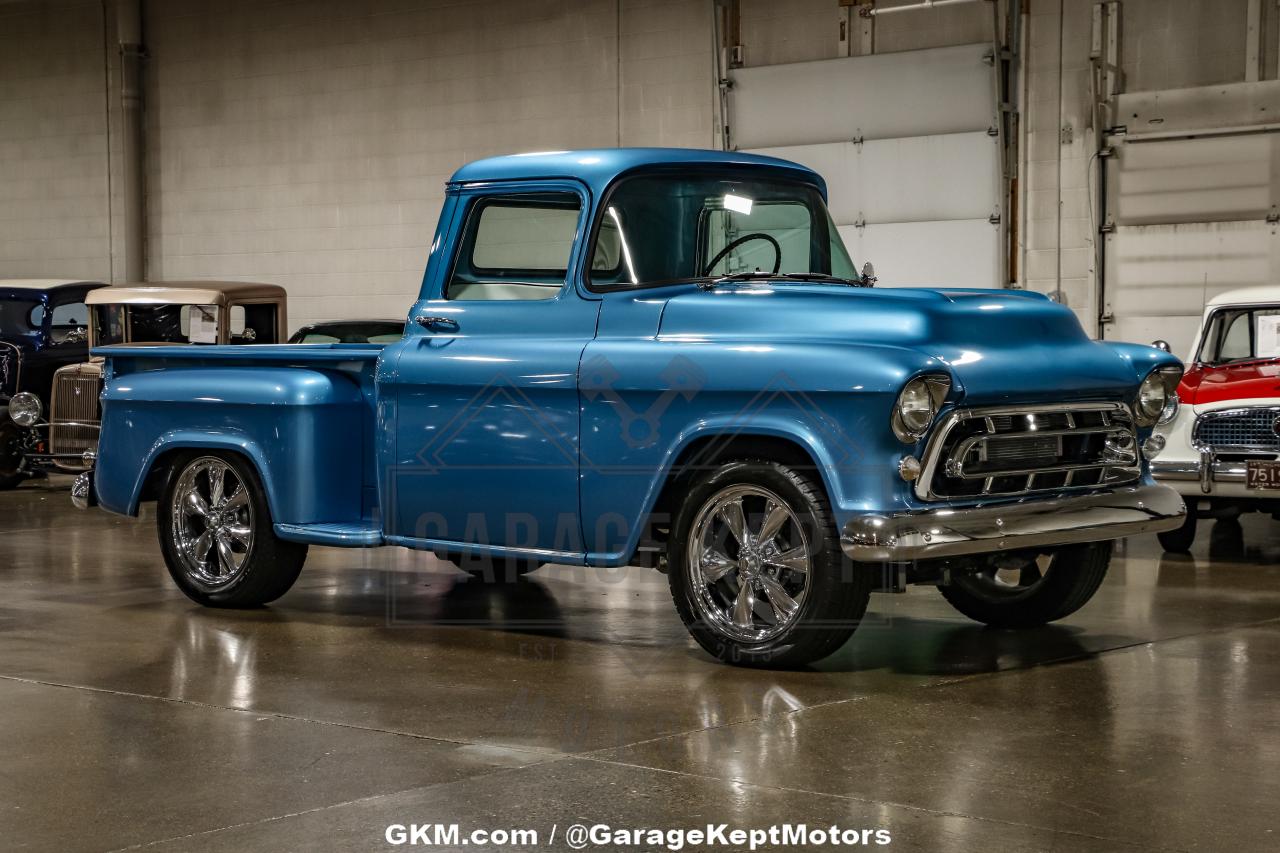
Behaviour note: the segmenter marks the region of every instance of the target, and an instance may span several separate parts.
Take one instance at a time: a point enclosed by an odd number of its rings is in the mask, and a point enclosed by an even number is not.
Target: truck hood
[[[1280,398],[1280,358],[1269,358],[1216,366],[1195,363],[1189,368],[1177,390],[1181,401],[1192,405],[1207,404],[1234,400]]]
[[[683,294],[669,299],[658,332],[662,338],[725,341],[830,343],[910,349],[946,364],[957,378],[970,405],[1059,400],[1064,393],[1092,399],[1130,400],[1141,377],[1157,365],[1178,360],[1152,347],[1095,342],[1086,335],[1073,312],[1039,294],[1021,291],[977,290],[874,289],[829,285],[751,283],[719,286],[711,290]]]

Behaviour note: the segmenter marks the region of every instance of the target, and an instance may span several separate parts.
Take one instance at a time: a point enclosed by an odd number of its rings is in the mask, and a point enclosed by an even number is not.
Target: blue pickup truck
[[[698,643],[721,660],[746,665],[795,666],[827,656],[850,638],[874,591],[934,584],[958,611],[991,625],[1026,628],[1064,617],[1089,600],[1106,573],[1113,539],[1179,527],[1186,509],[1177,494],[1151,480],[1147,458],[1160,449],[1150,435],[1183,371],[1177,359],[1153,347],[1090,341],[1069,309],[1028,292],[877,288],[852,262],[825,207],[826,187],[819,174],[788,161],[731,152],[621,149],[501,157],[468,164],[451,178],[423,280],[402,340],[389,344],[105,348],[102,433],[95,470],[75,483],[73,500],[131,516],[154,499],[163,556],[174,581],[194,600],[213,607],[255,607],[283,595],[299,575],[310,544],[346,547],[398,546],[433,551],[478,574],[514,576],[548,563],[594,566],[648,565],[667,572],[677,611]]]

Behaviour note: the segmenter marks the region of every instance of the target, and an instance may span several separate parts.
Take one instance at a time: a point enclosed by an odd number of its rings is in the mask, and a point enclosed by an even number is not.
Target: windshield
[[[159,305],[113,305],[102,304],[93,306],[94,341],[96,346],[126,343],[180,343],[217,344],[218,306],[200,306],[169,304]]]
[[[1259,359],[1280,357],[1280,306],[1255,307],[1224,309],[1217,311],[1211,316],[1197,359],[1203,363],[1218,364]]]
[[[608,197],[592,251],[589,280],[596,287],[626,287],[759,272],[764,273],[831,276],[853,280],[857,274],[818,190],[810,184],[780,178],[655,175],[625,179]]]

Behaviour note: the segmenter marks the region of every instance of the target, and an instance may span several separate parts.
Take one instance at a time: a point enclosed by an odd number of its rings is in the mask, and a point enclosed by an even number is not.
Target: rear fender
[[[240,453],[254,465],[265,490],[274,522],[287,524],[352,523],[363,519],[362,497],[366,485],[372,487],[371,449],[372,412],[356,381],[341,372],[297,367],[251,367],[217,368],[205,366],[132,373],[108,379],[103,395],[103,424],[94,480],[97,499],[106,510],[134,516],[158,460],[169,451],[207,449]]]

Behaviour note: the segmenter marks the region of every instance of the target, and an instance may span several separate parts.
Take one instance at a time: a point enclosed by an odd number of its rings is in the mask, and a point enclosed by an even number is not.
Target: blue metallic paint
[[[361,547],[384,543],[612,566],[629,561],[670,468],[691,443],[708,436],[753,435],[788,440],[818,463],[840,526],[855,516],[915,510],[921,505],[896,472],[902,455],[921,449],[900,443],[888,428],[892,404],[903,383],[920,373],[947,373],[953,384],[946,406],[1077,400],[1130,400],[1148,370],[1178,361],[1154,348],[1089,341],[1071,311],[1034,294],[1003,291],[868,289],[792,283],[725,284],[706,292],[688,284],[598,293],[584,287],[585,238],[612,181],[640,169],[722,166],[762,169],[826,188],[814,172],[773,158],[722,152],[622,149],[501,158],[466,165],[451,180],[420,292],[409,314],[447,315],[459,321],[457,332],[435,333],[410,322],[402,341],[381,349],[352,346],[107,348],[109,370],[96,486],[101,504],[116,512],[135,512],[146,474],[160,453],[179,447],[224,447],[245,452],[261,473],[280,536],[301,541]],[[537,302],[468,302],[443,300],[443,285],[469,200],[483,194],[552,189],[577,192],[584,207],[567,283],[555,299]],[[493,527],[513,513],[526,515],[536,531],[531,537]]]

